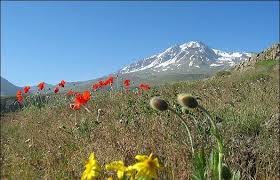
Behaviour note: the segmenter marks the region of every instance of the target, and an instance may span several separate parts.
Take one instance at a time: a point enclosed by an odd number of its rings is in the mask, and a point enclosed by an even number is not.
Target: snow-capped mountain
[[[209,74],[218,70],[225,69],[229,68],[239,63],[248,59],[252,55],[251,53],[231,52],[226,52],[221,50],[213,49],[209,47],[201,42],[193,41],[179,45],[175,45],[158,54],[144,59],[136,62],[127,66],[123,68],[119,71],[120,74],[135,73],[151,73],[153,74],[163,72],[177,72],[191,74]]]

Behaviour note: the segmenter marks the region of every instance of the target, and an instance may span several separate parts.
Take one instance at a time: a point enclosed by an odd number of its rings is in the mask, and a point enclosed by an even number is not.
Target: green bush
[[[231,75],[231,72],[229,71],[224,70],[222,71],[217,72],[216,76],[219,77]]]
[[[256,67],[261,66],[271,67],[277,64],[279,64],[279,61],[275,60],[271,60],[273,59],[269,60],[266,60],[260,61],[256,63]]]
[[[258,74],[254,74],[248,78],[253,81],[262,80],[267,80],[271,78],[270,75],[263,73],[256,73]]]

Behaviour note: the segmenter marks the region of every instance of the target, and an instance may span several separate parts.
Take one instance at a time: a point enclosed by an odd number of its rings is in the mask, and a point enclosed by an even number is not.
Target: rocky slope
[[[279,61],[280,59],[280,43],[276,43],[278,44],[275,44],[263,51],[255,55],[254,55],[247,60],[249,61],[246,61],[242,62],[234,67],[233,68],[233,69],[238,70],[246,70],[254,67],[255,64],[261,62],[259,61],[271,60],[275,60]]]

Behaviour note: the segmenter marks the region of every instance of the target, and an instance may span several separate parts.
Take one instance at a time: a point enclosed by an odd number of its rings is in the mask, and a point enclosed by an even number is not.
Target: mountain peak
[[[222,69],[230,67],[243,61],[249,58],[252,55],[248,53],[235,52],[231,53],[215,49],[212,49],[203,43],[199,41],[190,41],[180,45],[174,45],[168,48],[160,53],[155,55],[136,62],[132,64],[127,66],[119,71],[122,74],[139,72],[148,73],[170,72],[171,71],[191,74],[196,73],[208,74],[218,69]]]
[[[203,44],[201,42],[195,41],[191,41],[187,43],[187,46],[191,48],[197,48],[202,46]]]
[[[184,49],[191,48],[200,48],[205,47],[207,46],[203,43],[199,41],[192,41],[185,43],[181,45],[180,44],[180,48]]]

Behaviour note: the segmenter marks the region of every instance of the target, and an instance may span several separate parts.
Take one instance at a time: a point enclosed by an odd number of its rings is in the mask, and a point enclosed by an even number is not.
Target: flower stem
[[[75,113],[75,126],[77,123],[77,119],[76,110]]]
[[[91,112],[85,105],[84,108],[88,113],[92,113]]]
[[[191,146],[192,154],[194,154],[193,142],[192,139],[190,131],[188,125],[186,123],[184,118],[178,113],[173,109],[169,107],[168,109],[172,112],[179,117],[180,121],[182,122],[186,129],[188,134]]]
[[[193,121],[190,121],[195,125],[198,132],[201,136],[204,142],[207,143],[207,137],[205,133],[203,128],[196,119],[193,115],[188,113],[187,115],[193,119]]]
[[[213,135],[216,139],[218,147],[219,155],[218,165],[219,175],[219,180],[223,179],[222,178],[222,167],[223,151],[223,147],[222,140],[217,128],[216,124],[215,124],[213,119],[210,114],[206,109],[199,105],[198,104],[198,108],[203,111],[206,115],[213,130],[212,135],[213,133]]]

